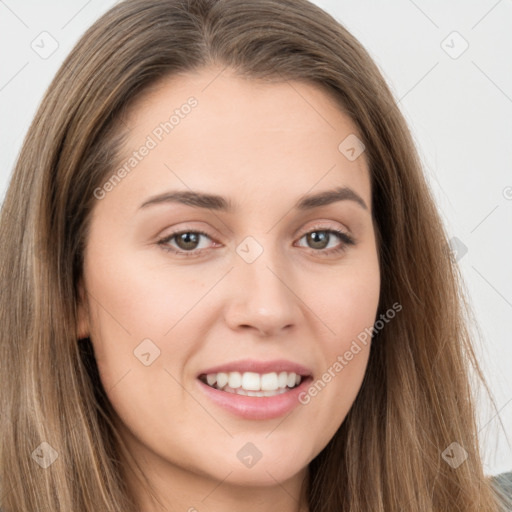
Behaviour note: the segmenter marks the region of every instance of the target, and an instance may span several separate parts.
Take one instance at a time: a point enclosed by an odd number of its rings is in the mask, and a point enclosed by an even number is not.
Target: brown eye
[[[192,250],[196,249],[198,244],[199,244],[199,240],[202,235],[194,232],[188,232],[174,235],[174,237],[179,248],[183,250]]]
[[[319,227],[316,227],[304,235],[301,239],[306,238],[306,242],[309,248],[314,250],[315,253],[328,255],[338,253],[347,250],[348,246],[355,245],[355,240],[347,234],[340,230],[334,229],[323,229]],[[342,241],[338,246],[328,249],[326,249],[333,238],[337,238]]]
[[[307,236],[308,243],[312,244],[312,248],[319,249],[325,249],[327,243],[329,243],[331,236],[327,231],[313,231],[304,236]]]
[[[195,256],[201,253],[204,248],[198,248],[202,237],[211,239],[207,233],[200,231],[189,230],[183,231],[176,232],[158,241],[158,245],[162,246],[163,249],[169,252],[173,252],[177,254],[182,254],[186,256]],[[174,240],[177,247],[169,244]]]

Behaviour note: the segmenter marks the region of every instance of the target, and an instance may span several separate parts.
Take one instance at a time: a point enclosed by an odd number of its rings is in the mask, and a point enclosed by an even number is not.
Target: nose
[[[230,298],[226,313],[226,321],[229,327],[234,330],[250,329],[258,332],[259,336],[278,336],[283,331],[291,328],[297,324],[301,310],[300,305],[300,300],[294,291],[294,285],[290,270],[284,270],[285,264],[277,265],[277,258],[264,257],[265,251],[256,261],[249,263],[241,259],[237,261],[231,275],[235,283],[230,292]]]

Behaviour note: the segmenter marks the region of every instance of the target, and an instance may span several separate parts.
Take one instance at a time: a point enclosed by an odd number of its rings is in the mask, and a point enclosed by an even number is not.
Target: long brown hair
[[[311,463],[307,494],[310,512],[349,512],[432,511],[497,512],[499,499],[483,472],[479,448],[472,374],[480,380],[495,405],[474,353],[468,325],[473,319],[457,264],[450,253],[446,235],[405,120],[376,65],[358,41],[330,15],[305,0],[127,0],[108,11],[81,38],[55,76],[28,131],[7,192],[0,220],[0,326],[1,431],[0,442],[0,500],[4,511],[133,512],[137,509],[123,477],[122,455],[128,456],[113,421],[114,413],[101,384],[88,339],[77,342],[78,283],[82,275],[84,246],[95,201],[94,190],[102,186],[117,164],[124,127],[121,116],[140,94],[165,77],[215,64],[252,80],[304,81],[321,86],[356,123],[365,145],[371,175],[373,212],[382,278],[379,315],[397,301],[402,307],[400,314],[374,335],[367,370],[360,392],[342,425],[324,450]],[[455,442],[467,452],[467,459],[455,469],[441,454]]]

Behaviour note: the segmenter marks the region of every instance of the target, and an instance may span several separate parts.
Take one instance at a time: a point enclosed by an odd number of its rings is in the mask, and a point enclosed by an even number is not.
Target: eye
[[[175,232],[157,242],[165,251],[184,255],[188,257],[197,255],[203,252],[204,248],[198,249],[199,242],[202,237],[211,238],[208,234],[202,231],[192,230],[185,230],[181,231]],[[178,248],[167,245],[175,238]]]
[[[337,229],[327,228],[320,226],[315,226],[313,229],[303,235],[299,240],[306,238],[308,244],[312,244],[309,249],[315,254],[326,255],[336,254],[347,250],[349,246],[357,245],[355,241],[349,234]],[[206,232],[195,230],[183,230],[172,233],[164,238],[159,240],[157,243],[165,251],[188,257],[200,256],[208,247],[199,247],[201,238],[212,239]],[[327,248],[333,237],[341,241],[336,248]],[[177,247],[170,244],[174,239]]]
[[[301,240],[305,237],[308,244],[312,244],[313,252],[323,255],[327,255],[336,254],[347,250],[349,246],[355,245],[355,241],[349,234],[337,229],[327,228],[320,226],[315,226],[314,228],[301,237]],[[333,237],[333,235],[342,242],[337,247],[326,249]]]

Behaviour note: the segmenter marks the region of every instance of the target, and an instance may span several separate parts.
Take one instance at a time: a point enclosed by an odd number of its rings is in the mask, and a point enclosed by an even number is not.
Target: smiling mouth
[[[262,374],[251,372],[219,372],[221,373],[203,374],[199,376],[199,380],[210,387],[217,390],[239,395],[257,397],[270,397],[285,393],[299,386],[307,377],[291,372],[274,372]]]

